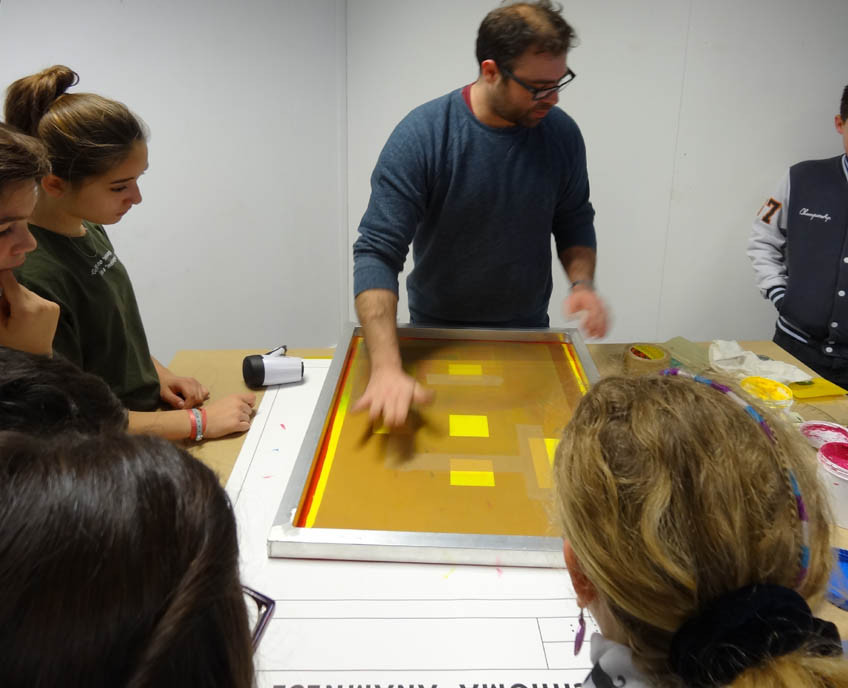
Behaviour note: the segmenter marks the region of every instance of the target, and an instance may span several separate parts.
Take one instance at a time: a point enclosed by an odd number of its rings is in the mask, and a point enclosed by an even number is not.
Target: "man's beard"
[[[522,109],[514,106],[506,102],[499,98],[494,98],[491,104],[492,111],[501,118],[515,125],[531,128],[536,126],[545,118],[541,114],[546,115],[552,106],[549,104],[540,102],[528,109]]]

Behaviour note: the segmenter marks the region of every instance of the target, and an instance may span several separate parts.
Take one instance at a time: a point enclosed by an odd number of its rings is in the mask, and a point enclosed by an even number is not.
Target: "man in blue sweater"
[[[353,248],[355,304],[371,359],[370,383],[353,410],[367,409],[389,427],[403,424],[412,403],[426,403],[432,395],[402,371],[396,324],[398,278],[411,242],[415,266],[407,281],[411,321],[422,325],[530,328],[547,327],[552,281],[551,234],[571,285],[565,312],[585,311],[584,327],[590,336],[604,336],[607,310],[593,288],[596,245],[583,139],[575,122],[556,106],[559,91],[575,77],[565,61],[575,33],[548,0],[504,6],[489,13],[479,28],[476,49],[480,72],[476,82],[414,109],[393,131],[371,176],[372,194]]]

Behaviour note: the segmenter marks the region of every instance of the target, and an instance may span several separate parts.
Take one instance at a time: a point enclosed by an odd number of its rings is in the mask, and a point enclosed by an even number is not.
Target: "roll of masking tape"
[[[624,353],[624,368],[627,373],[636,374],[643,374],[661,371],[671,365],[671,357],[667,350],[654,344],[636,343],[627,346]]]

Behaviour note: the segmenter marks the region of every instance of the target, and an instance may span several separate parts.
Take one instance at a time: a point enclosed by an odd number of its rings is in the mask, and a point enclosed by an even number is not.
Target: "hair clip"
[[[688,373],[677,368],[668,368],[659,373],[664,376],[677,376],[686,377],[698,382],[706,385],[724,394],[730,398],[747,412],[761,428],[768,438],[774,442],[776,439],[772,430],[763,416],[751,405],[734,392],[730,387],[701,376]]]

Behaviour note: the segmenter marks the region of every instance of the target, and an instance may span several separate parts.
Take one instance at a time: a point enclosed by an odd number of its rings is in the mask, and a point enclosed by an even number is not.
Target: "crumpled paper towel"
[[[768,378],[783,383],[789,383],[807,381],[813,378],[795,366],[778,360],[762,360],[753,352],[742,349],[738,342],[725,340],[715,340],[710,344],[709,351],[710,364],[714,369],[745,376],[758,376]]]

